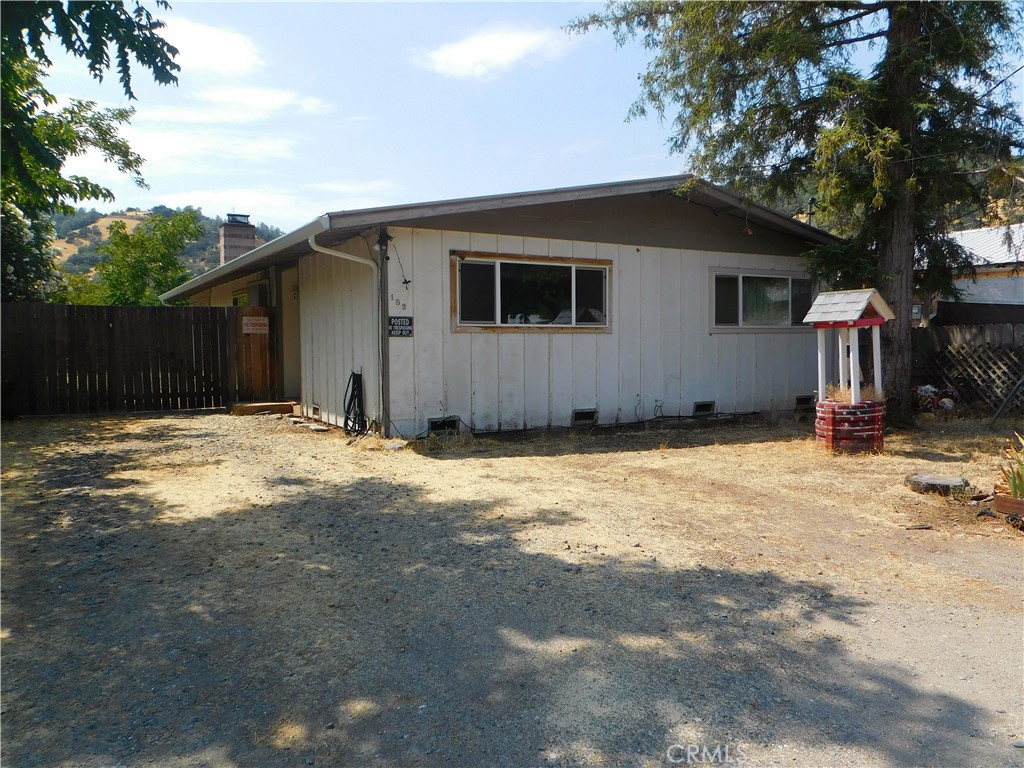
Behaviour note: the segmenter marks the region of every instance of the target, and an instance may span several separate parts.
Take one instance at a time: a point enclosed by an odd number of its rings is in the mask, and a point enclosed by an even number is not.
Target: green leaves
[[[610,29],[618,41],[637,40],[654,54],[641,78],[641,95],[628,112],[631,118],[653,112],[672,119],[671,147],[685,158],[689,171],[773,205],[809,187],[815,189],[820,214],[815,222],[851,239],[849,269],[824,268],[825,274],[860,272],[863,283],[877,276],[877,261],[888,240],[881,223],[896,200],[909,195],[915,214],[916,249],[903,255],[908,270],[919,252],[926,261],[930,253],[947,263],[941,237],[964,217],[976,216],[985,199],[1019,195],[1020,182],[1011,181],[1024,149],[1024,126],[1005,86],[1001,56],[1019,50],[1020,11],[1005,3],[915,2],[618,2],[571,25],[570,30]],[[811,259],[826,258],[819,249]],[[864,248],[872,258],[860,258]]]
[[[4,56],[20,61],[32,58],[48,67],[52,63],[46,53],[46,43],[53,37],[71,55],[85,59],[90,72],[99,81],[111,67],[111,47],[122,88],[130,99],[136,98],[131,86],[131,58],[150,71],[155,81],[161,84],[177,83],[176,73],[181,69],[174,61],[178,51],[157,33],[165,26],[154,18],[145,7],[136,2],[130,13],[126,4],[112,0],[82,0],[66,3],[55,0],[6,4],[0,22]],[[170,9],[166,0],[156,0],[157,8]]]
[[[159,296],[185,281],[190,275],[179,259],[185,244],[199,238],[203,233],[197,210],[187,209],[168,218],[156,215],[149,216],[130,233],[124,221],[114,222],[110,228],[108,241],[97,249],[108,258],[97,266],[97,271],[106,287],[106,303],[114,305],[155,306],[160,304]]]
[[[1007,88],[1003,52],[1020,53],[1020,7],[1003,2],[959,2],[952,0],[873,2],[714,2],[694,0],[687,2],[618,2],[573,24],[572,31],[609,28],[620,43],[635,39],[654,54],[641,78],[641,95],[628,112],[632,118],[653,109],[661,118],[673,114],[670,146],[685,158],[691,172],[772,206],[816,189],[817,223],[848,239],[815,249],[808,254],[810,272],[832,288],[879,286],[897,317],[884,327],[886,376],[892,395],[889,414],[897,420],[910,415],[910,327],[914,288],[955,296],[954,278],[972,271],[965,253],[946,234],[963,221],[999,220],[998,212],[1012,212],[1020,197],[1024,124]]]
[[[176,83],[179,66],[172,61],[178,51],[157,34],[162,27],[138,1],[130,13],[124,2],[89,0],[65,3],[54,0],[6,3],[0,16],[2,103],[2,186],[5,245],[2,254],[3,300],[39,300],[54,269],[48,250],[32,238],[21,237],[19,216],[42,227],[51,213],[71,210],[71,203],[87,199],[114,200],[111,190],[86,178],[63,173],[64,162],[93,148],[140,186],[145,186],[140,170],[143,160],[118,133],[134,114],[131,108],[101,109],[93,102],[72,99],[68,106],[54,110],[55,99],[44,86],[45,68],[51,64],[45,48],[53,39],[71,55],[85,60],[91,74],[99,80],[114,65],[124,93],[132,100],[131,60],[149,70],[158,83]],[[157,0],[157,7],[170,8],[165,0]]]

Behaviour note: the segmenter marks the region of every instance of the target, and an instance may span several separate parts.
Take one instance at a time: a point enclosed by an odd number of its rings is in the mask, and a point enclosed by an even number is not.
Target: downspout
[[[308,238],[308,245],[313,251],[370,267],[372,271],[373,280],[376,290],[376,313],[378,317],[378,348],[379,352],[378,367],[379,373],[378,392],[380,404],[381,428],[385,436],[389,436],[388,423],[388,408],[386,398],[388,390],[387,383],[387,369],[386,364],[387,356],[386,337],[384,333],[385,321],[384,314],[386,307],[382,299],[385,289],[383,282],[383,273],[376,261],[368,257],[364,257],[328,248],[317,243],[314,234]]]

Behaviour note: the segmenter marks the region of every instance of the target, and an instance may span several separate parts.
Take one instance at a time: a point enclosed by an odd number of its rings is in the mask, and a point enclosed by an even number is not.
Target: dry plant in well
[[[828,384],[826,391],[827,398],[838,403],[850,404],[852,401],[852,391],[850,387],[843,387],[833,384]],[[885,402],[885,395],[884,391],[877,391],[874,386],[869,384],[862,387],[860,393],[860,402]]]

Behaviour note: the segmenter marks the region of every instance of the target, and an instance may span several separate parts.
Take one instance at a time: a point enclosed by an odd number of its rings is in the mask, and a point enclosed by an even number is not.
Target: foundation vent
[[[697,401],[693,403],[692,417],[704,417],[716,415],[716,401]]]
[[[797,412],[811,412],[815,410],[815,406],[816,398],[812,393],[811,395],[802,395],[796,396],[794,410]]]
[[[598,417],[598,409],[577,409],[572,412],[571,428],[591,428],[597,425]]]
[[[461,419],[457,416],[448,416],[444,417],[428,419],[429,435],[450,435],[459,434],[461,429]]]

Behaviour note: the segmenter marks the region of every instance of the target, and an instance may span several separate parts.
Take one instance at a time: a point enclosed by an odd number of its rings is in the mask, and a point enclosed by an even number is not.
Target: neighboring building
[[[953,233],[952,237],[973,255],[976,277],[958,279],[954,283],[962,293],[960,302],[939,300],[932,323],[943,325],[965,325],[1024,322],[1024,227],[1024,223],[1009,226],[969,230]]]
[[[283,396],[299,400],[306,415],[342,425],[350,373],[362,373],[366,414],[389,434],[420,435],[435,427],[461,423],[476,431],[630,422],[659,415],[793,410],[798,397],[810,402],[816,383],[816,334],[801,323],[813,296],[801,254],[814,245],[833,241],[828,234],[690,177],[682,176],[543,191],[328,213],[165,294],[163,300],[190,298],[194,304],[231,305],[233,295],[261,296],[275,311]]]

